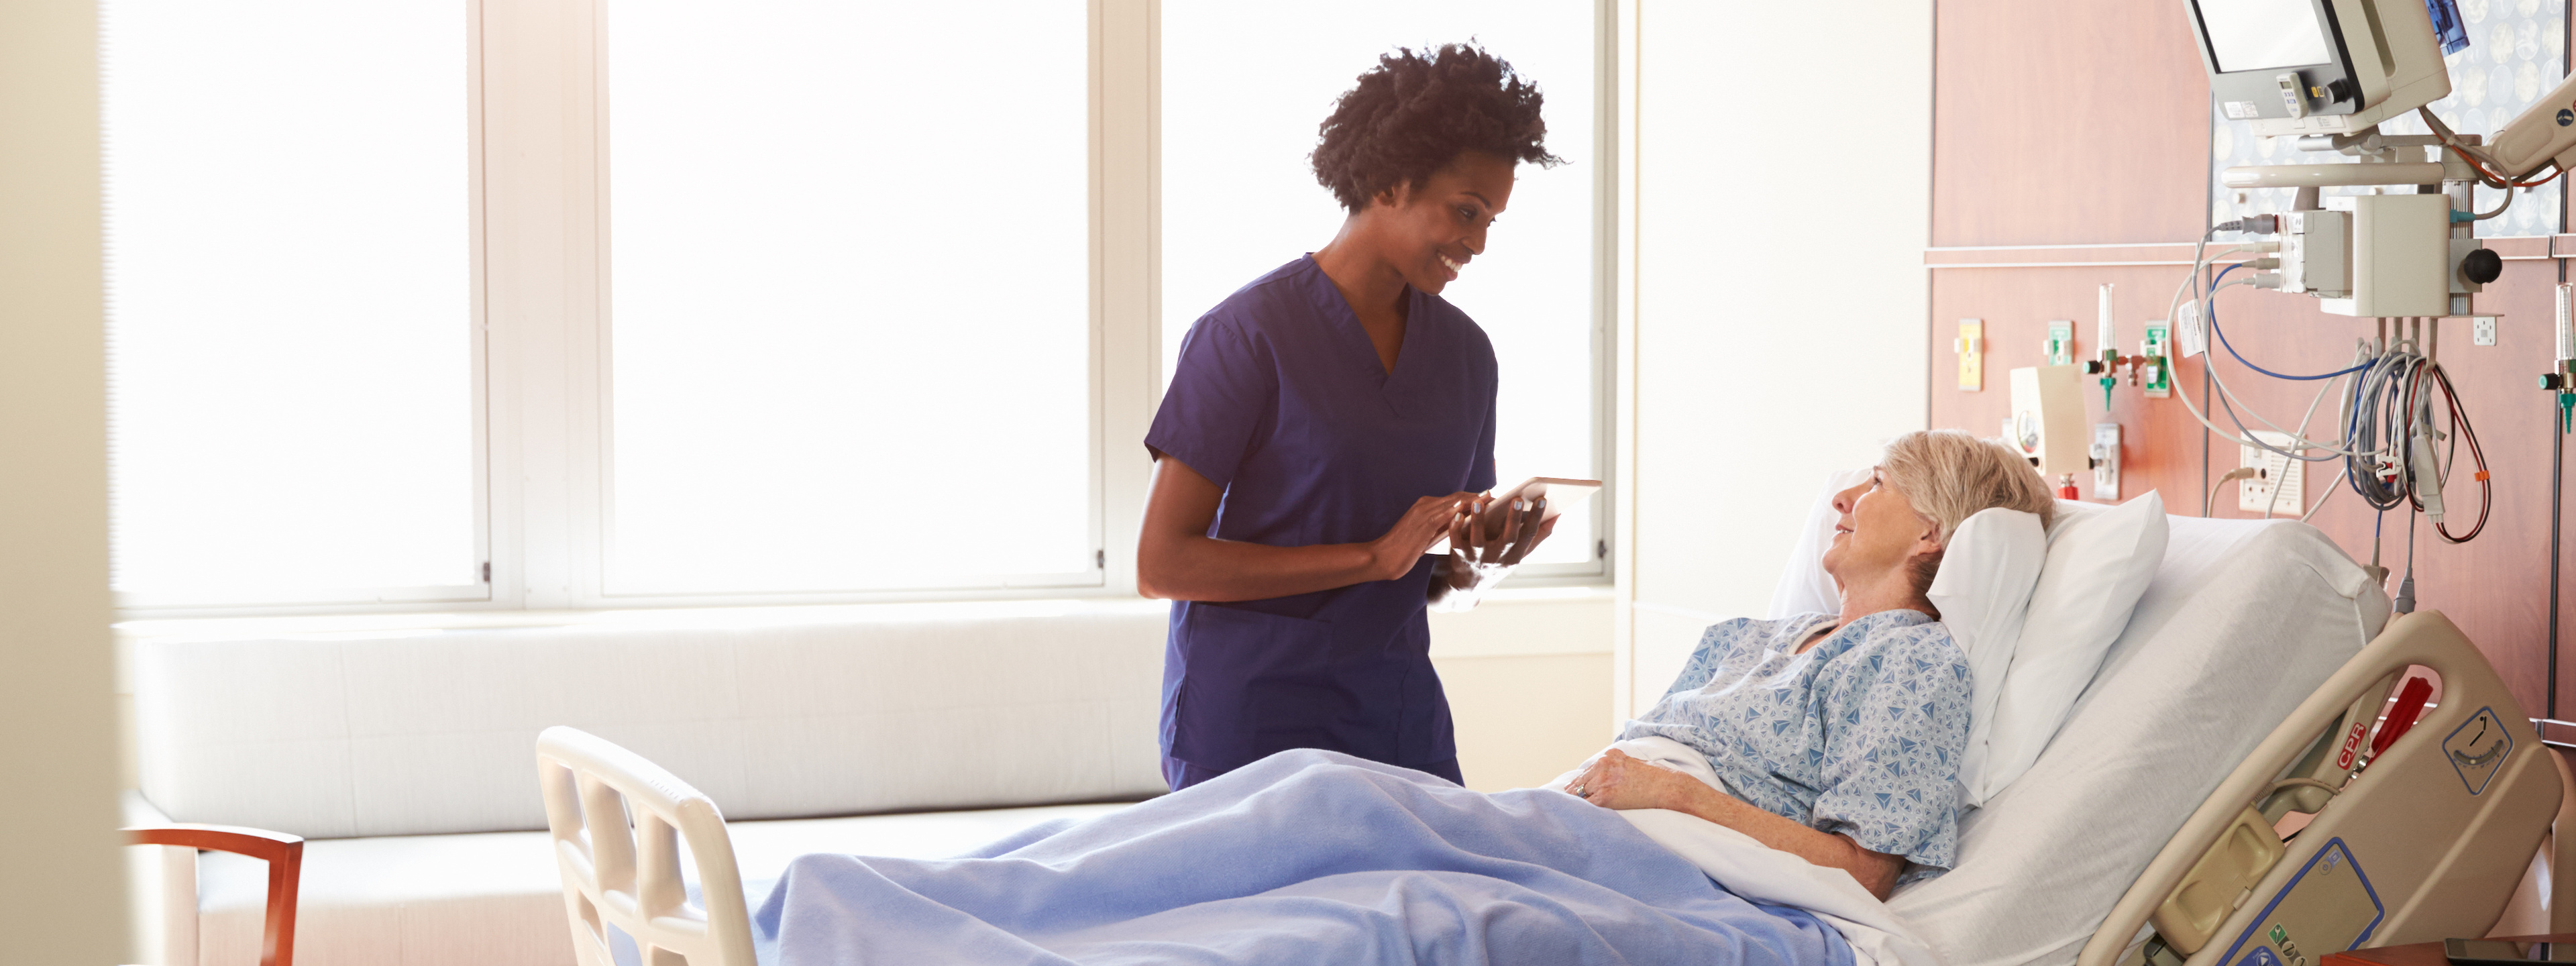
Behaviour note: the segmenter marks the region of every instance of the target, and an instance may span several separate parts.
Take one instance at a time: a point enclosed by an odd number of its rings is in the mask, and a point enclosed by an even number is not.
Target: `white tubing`
[[[2555,347],[2556,359],[2562,362],[2576,359],[2576,325],[2571,325],[2571,298],[2576,298],[2576,285],[2562,283],[2556,286],[2555,317]]]
[[[2099,287],[2097,317],[2097,343],[2094,350],[2095,355],[2105,351],[2117,351],[2113,304],[2114,283],[2104,283]]]

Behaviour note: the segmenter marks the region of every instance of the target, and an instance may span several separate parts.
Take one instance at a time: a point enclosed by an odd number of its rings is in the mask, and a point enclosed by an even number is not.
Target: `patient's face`
[[[1899,568],[1920,546],[1932,527],[1902,493],[1886,483],[1882,472],[1874,469],[1870,480],[1837,494],[1833,504],[1839,515],[1833,540],[1822,561],[1825,571],[1846,587]]]

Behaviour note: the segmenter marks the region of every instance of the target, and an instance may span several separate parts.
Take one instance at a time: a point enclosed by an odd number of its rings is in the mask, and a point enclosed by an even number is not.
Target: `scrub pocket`
[[[1332,725],[1345,714],[1348,697],[1335,683],[1332,671],[1333,626],[1326,622],[1201,603],[1192,605],[1180,631],[1184,670],[1174,707],[1173,757],[1205,767],[1229,769],[1291,746],[1335,748]]]

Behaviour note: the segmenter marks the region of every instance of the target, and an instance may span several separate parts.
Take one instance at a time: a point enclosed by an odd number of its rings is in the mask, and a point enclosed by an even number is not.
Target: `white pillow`
[[[1829,548],[1839,513],[1831,506],[1834,495],[1868,480],[1873,469],[1863,468],[1829,473],[1822,490],[1811,505],[1807,520],[1775,592],[1767,617],[1772,620],[1804,613],[1839,613],[1841,607],[1839,589],[1821,567],[1821,557]]]
[[[1977,751],[1988,747],[1997,718],[1996,708],[2024,628],[2025,617],[2048,556],[2048,539],[2036,513],[1990,507],[1962,522],[1953,535],[1927,595],[1965,657],[1971,673],[1971,730],[1958,777],[1964,805],[1981,806],[1990,792],[2003,786],[1984,774],[1991,757]]]
[[[1985,801],[2029,769],[2045,748],[2123,630],[2165,553],[2169,530],[2159,494],[2151,492],[2113,508],[2061,500],[2047,536],[2047,556],[2028,604],[2024,624],[1994,704],[1987,742],[1970,746],[1962,766],[1963,781],[1972,771],[1981,777],[1965,792],[1971,801]]]

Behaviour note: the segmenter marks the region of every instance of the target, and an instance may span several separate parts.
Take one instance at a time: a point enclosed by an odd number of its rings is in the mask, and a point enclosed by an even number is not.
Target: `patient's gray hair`
[[[1997,440],[1982,440],[1958,429],[1909,432],[1890,441],[1878,466],[1887,483],[1903,494],[1917,512],[1935,522],[1944,548],[1963,521],[1986,508],[2001,507],[2036,514],[2045,528],[2055,513],[2054,500],[2029,462]],[[1937,553],[1918,563],[1917,592],[1927,590],[1941,555]]]

